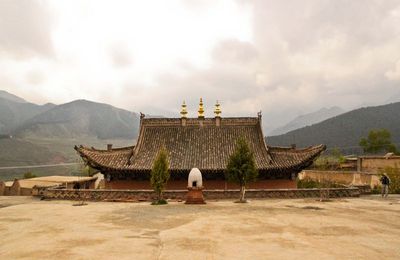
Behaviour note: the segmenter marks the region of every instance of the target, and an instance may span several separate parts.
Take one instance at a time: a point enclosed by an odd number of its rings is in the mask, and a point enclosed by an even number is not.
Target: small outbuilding
[[[40,195],[41,190],[53,187],[63,187],[69,189],[77,188],[82,189],[92,189],[96,188],[95,184],[98,176],[89,177],[73,176],[45,176],[43,177],[39,177],[27,179],[15,179],[14,181],[6,182],[4,184],[4,189],[2,189],[2,185],[0,182],[0,195],[11,196],[23,196]]]

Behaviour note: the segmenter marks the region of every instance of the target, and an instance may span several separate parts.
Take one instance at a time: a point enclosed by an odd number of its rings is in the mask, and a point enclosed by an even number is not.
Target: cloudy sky
[[[199,97],[203,97],[208,115],[212,115],[212,105],[220,99],[224,116],[253,116],[261,109],[266,128],[274,128],[301,114],[315,111],[323,107],[339,106],[347,110],[365,105],[380,104],[400,99],[400,0],[319,0],[285,1],[281,0],[227,1],[221,0],[189,1],[68,1],[0,0],[0,88],[39,104],[50,102],[59,104],[77,99],[86,99],[103,102],[134,111],[177,117],[182,100],[186,100],[191,115],[195,117]]]

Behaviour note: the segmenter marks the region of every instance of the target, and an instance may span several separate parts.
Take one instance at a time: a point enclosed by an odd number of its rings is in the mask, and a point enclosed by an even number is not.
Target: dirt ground
[[[387,259],[400,259],[400,196],[382,199],[377,196],[319,202],[313,199],[285,200],[254,200],[247,204],[237,204],[230,201],[209,202],[205,205],[196,206],[173,202],[168,205],[152,206],[147,203],[132,203],[90,202],[85,206],[73,206],[77,202],[65,201],[41,201],[28,197],[0,197],[0,259],[191,259]]]

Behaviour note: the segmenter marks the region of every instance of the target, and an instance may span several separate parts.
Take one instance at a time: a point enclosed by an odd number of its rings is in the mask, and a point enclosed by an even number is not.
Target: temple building
[[[205,118],[202,99],[200,102],[197,118],[188,118],[186,104],[182,103],[181,118],[146,118],[142,113],[140,121],[140,129],[136,145],[128,147],[114,149],[110,146],[104,150],[80,146],[75,148],[84,161],[91,167],[103,173],[106,181],[106,189],[151,189],[149,180],[153,163],[159,151],[164,146],[168,152],[171,176],[166,189],[186,189],[188,176],[191,168],[199,168],[203,176],[203,185],[205,189],[226,189],[237,188],[237,186],[226,181],[224,174],[229,157],[234,151],[237,139],[242,136],[246,139],[250,148],[254,153],[256,163],[259,173],[258,180],[250,184],[248,188],[296,188],[296,177],[299,172],[310,165],[326,149],[325,145],[319,145],[298,150],[294,147],[275,147],[267,145],[263,134],[261,120],[261,113],[256,117],[221,117],[221,109],[218,101],[215,106],[213,118]]]

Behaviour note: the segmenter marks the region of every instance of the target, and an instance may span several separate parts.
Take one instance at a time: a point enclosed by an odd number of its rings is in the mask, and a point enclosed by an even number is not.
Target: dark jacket
[[[390,181],[388,177],[384,175],[385,176],[382,176],[380,180],[383,185],[389,185],[390,183]]]

